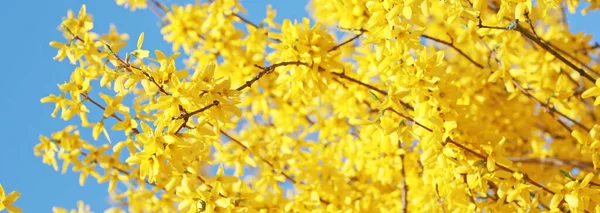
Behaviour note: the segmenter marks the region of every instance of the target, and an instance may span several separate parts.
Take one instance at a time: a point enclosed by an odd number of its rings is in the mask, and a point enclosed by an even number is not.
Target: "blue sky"
[[[16,204],[26,212],[50,212],[53,206],[60,206],[68,208],[75,208],[77,200],[84,200],[96,212],[101,212],[108,208],[107,184],[98,184],[91,177],[82,188],[78,183],[78,174],[69,171],[64,175],[43,164],[40,157],[33,156],[33,148],[40,134],[48,135],[65,127],[69,122],[51,118],[53,104],[41,104],[39,99],[51,93],[58,93],[57,84],[66,81],[74,67],[65,61],[59,62],[52,60],[57,51],[48,45],[51,40],[64,41],[57,28],[69,9],[76,13],[84,2],[87,6],[88,12],[94,16],[95,32],[107,32],[111,23],[115,24],[120,33],[129,33],[131,42],[135,42],[140,32],[145,32],[144,49],[160,49],[170,53],[171,46],[164,42],[159,32],[158,21],[155,15],[148,10],[132,12],[116,5],[114,1],[68,0],[46,1],[15,1],[3,1],[3,11],[0,15],[3,24],[0,39],[3,49],[0,53],[0,59],[3,63],[2,73],[3,79],[0,86],[3,101],[0,105],[0,133],[1,137],[0,158],[0,182],[7,192],[18,190],[22,194]],[[285,18],[299,18],[307,15],[303,1],[281,1],[247,0],[241,2],[250,13],[245,16],[256,23],[265,16],[265,4],[272,4],[278,11],[278,20]],[[571,16],[569,20],[573,31],[583,31],[600,36],[600,29],[593,27],[592,20],[600,20],[599,13],[592,13],[585,17]],[[166,0],[162,2],[172,3],[191,2],[185,1]]]

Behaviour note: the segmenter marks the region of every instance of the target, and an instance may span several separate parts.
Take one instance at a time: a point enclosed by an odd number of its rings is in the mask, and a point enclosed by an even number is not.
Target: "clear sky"
[[[95,212],[102,212],[109,206],[107,196],[107,184],[97,184],[93,178],[89,178],[84,187],[79,186],[78,181],[79,175],[70,171],[63,175],[53,170],[51,166],[44,165],[41,158],[33,155],[33,148],[40,134],[49,135],[71,123],[50,117],[54,104],[41,104],[39,99],[52,93],[59,93],[56,85],[69,79],[70,73],[74,67],[66,61],[59,62],[52,59],[57,50],[49,46],[51,40],[64,41],[57,28],[69,9],[76,13],[84,2],[87,6],[87,10],[94,18],[94,31],[101,33],[107,32],[111,23],[115,24],[119,32],[129,34],[132,48],[140,32],[145,32],[144,49],[160,49],[170,53],[171,46],[164,42],[159,32],[158,19],[150,10],[144,10],[132,12],[116,5],[114,1],[104,0],[77,0],[33,1],[9,0],[2,3],[3,11],[0,15],[2,22],[0,37],[0,61],[3,65],[1,74],[0,91],[2,98],[0,105],[0,182],[7,192],[18,190],[22,195],[15,204],[26,212],[50,212],[53,205],[68,208],[75,208],[77,200],[82,200],[89,204]],[[245,16],[256,23],[264,17],[266,4],[272,4],[278,11],[278,20],[285,18],[300,18],[306,16],[305,1],[293,1],[241,0],[249,14]],[[600,20],[600,14],[595,12],[583,17],[577,15],[569,17],[570,26],[574,32],[584,31],[600,37],[600,30],[593,21]],[[162,0],[168,4],[187,2],[191,1]]]

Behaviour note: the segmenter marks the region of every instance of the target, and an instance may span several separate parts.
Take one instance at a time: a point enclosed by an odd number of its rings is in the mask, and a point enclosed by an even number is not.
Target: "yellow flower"
[[[134,11],[139,8],[143,9],[147,7],[147,0],[116,0],[116,3],[121,6],[124,5],[125,8],[130,8],[131,11]]]
[[[121,34],[118,33],[115,25],[111,23],[110,28],[108,33],[101,36],[100,39],[110,45],[110,46],[114,52],[117,52],[127,45],[126,41],[129,39],[129,35],[125,33]]]
[[[493,148],[491,146],[487,145],[483,145],[484,150],[488,153],[487,164],[487,169],[490,171],[495,171],[496,169],[496,164],[497,164],[510,168],[512,164],[512,163],[504,154],[503,146],[507,138],[503,137],[501,141],[496,144]]]
[[[594,105],[600,105],[600,79],[597,79],[594,86],[593,86],[582,93],[581,96],[583,98],[588,98],[594,96],[596,96],[596,98],[594,102]]]
[[[52,209],[53,213],[91,213],[91,211],[90,206],[85,204],[84,202],[80,200],[80,201],[77,202],[77,209],[73,209],[70,211],[67,210],[67,209],[60,207],[53,207]]]
[[[65,34],[67,38],[72,39],[73,36],[77,36],[81,38],[85,37],[89,31],[93,29],[94,26],[92,21],[92,17],[87,14],[87,11],[85,3],[80,9],[77,17],[76,18],[71,10],[68,11],[67,18],[63,20],[62,25],[68,29],[65,29],[74,35]]]
[[[10,213],[20,213],[23,211],[19,208],[14,206],[14,202],[20,197],[20,193],[16,191],[14,191],[6,195],[3,187],[0,183],[0,211],[4,210],[5,209]]]
[[[138,40],[137,44],[137,48],[136,50],[132,52],[132,55],[136,56],[137,58],[142,59],[146,58],[149,56],[149,52],[150,51],[141,49],[143,43],[144,37],[144,32],[142,32],[139,37]]]

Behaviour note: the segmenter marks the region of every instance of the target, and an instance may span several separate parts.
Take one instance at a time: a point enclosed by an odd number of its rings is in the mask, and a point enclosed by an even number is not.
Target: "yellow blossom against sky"
[[[70,77],[58,85],[60,92],[41,98],[41,102],[55,105],[52,117],[75,121],[52,134],[40,136],[33,153],[57,171],[78,173],[81,186],[91,179],[107,184],[114,206],[104,212],[482,212],[600,212],[600,181],[597,176],[600,165],[600,128],[598,124],[600,87],[599,52],[590,35],[569,32],[564,13],[574,13],[580,1],[449,0],[443,1],[419,0],[313,0],[306,3],[313,19],[275,21],[278,12],[268,4],[265,20],[250,22],[241,1],[227,0],[200,1],[188,4],[167,4],[158,0],[116,0],[117,4],[131,10],[150,10],[158,16],[163,39],[172,45],[171,50],[158,50],[143,42],[148,34],[131,35],[114,25],[108,33],[95,32],[94,17],[83,4],[78,11],[68,11],[58,27],[65,38],[51,38],[50,46],[56,48],[55,60],[72,65]],[[0,209],[19,212],[12,204],[19,192],[6,195],[0,185]],[[597,12],[600,1],[590,0],[581,13]],[[72,212],[91,212],[91,207],[80,201]],[[66,208],[55,207],[53,212],[69,212]],[[125,46],[134,46],[133,51],[124,51]]]

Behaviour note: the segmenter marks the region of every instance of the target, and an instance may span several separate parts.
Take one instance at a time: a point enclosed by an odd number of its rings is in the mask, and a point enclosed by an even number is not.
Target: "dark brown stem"
[[[106,110],[105,107],[100,104],[94,100],[85,93],[82,93],[81,96],[88,100],[93,104],[104,111]],[[110,115],[121,123],[123,120],[115,114],[114,113]],[[132,130],[135,134],[139,134],[141,132],[136,128],[132,128]]]
[[[429,36],[425,34],[424,34],[420,36],[422,37],[439,43],[444,44],[450,47],[456,51],[461,55],[463,56],[472,63],[476,66],[481,69],[485,67],[474,60],[461,50],[455,46],[454,46],[452,42],[443,41],[443,40]]]
[[[374,91],[383,95],[387,96],[388,94],[387,92],[369,84],[361,82],[361,81],[348,76],[343,72],[339,73],[335,72],[330,72],[330,73],[343,79],[345,79],[362,86],[370,89]]]
[[[593,168],[593,163],[591,162],[572,160],[561,159],[555,158],[539,158],[525,157],[515,156],[513,157],[507,157],[510,161],[515,162],[527,163],[542,164],[547,164],[559,167],[562,166],[571,166],[578,167],[582,169],[586,169]]]
[[[407,213],[408,211],[408,190],[409,190],[408,186],[406,182],[405,165],[404,160],[404,156],[402,155],[400,156],[401,164],[401,169],[402,181],[401,185],[402,189],[402,213]]]
[[[260,27],[249,20],[245,18],[238,14],[235,13],[233,14],[232,15],[238,18],[243,22],[256,28],[257,29],[262,28]]]
[[[587,73],[583,69],[578,67],[563,56],[550,47],[545,41],[540,38],[538,38],[527,31],[517,24],[516,23],[516,28],[513,30],[515,30],[528,39],[532,41],[545,50],[550,53],[571,68],[576,71],[582,76],[589,81],[593,83],[595,83],[595,79]],[[483,28],[494,29],[505,30],[509,30],[506,28],[482,25],[480,20],[479,28]]]
[[[349,39],[335,46],[329,50],[327,51],[330,52],[334,51],[343,46],[346,44],[347,44],[357,39],[361,36],[367,31],[365,30],[360,30],[360,33]]]
[[[310,67],[311,66],[306,63],[298,61],[293,61],[295,62],[283,62],[277,63],[267,67],[261,67],[257,65],[254,65],[257,67],[261,69],[262,69],[257,75],[250,80],[245,82],[246,83],[242,85],[235,90],[240,91],[246,88],[246,87],[250,87],[253,83],[259,80],[263,76],[272,72],[277,68],[279,67],[291,65],[306,66]]]
[[[452,140],[448,138],[448,142],[459,147],[468,152],[482,159],[487,159],[487,157],[467,147]],[[551,194],[555,194],[555,193],[546,187],[536,182],[530,178],[529,179],[528,175],[524,175],[523,179],[528,182],[541,189]],[[502,165],[496,163],[495,165],[501,169],[510,172],[510,173],[514,173],[515,171]]]
[[[222,130],[220,130],[220,133],[224,135],[232,141],[241,147],[244,151],[248,151],[255,156],[265,163],[270,167],[273,172],[275,172],[275,166],[270,162],[261,156],[257,154],[255,154],[245,145],[239,140]],[[295,185],[299,183],[289,175],[282,170],[278,173],[282,175],[283,175],[286,179]],[[321,202],[327,205],[331,203],[330,202],[323,199],[323,198],[319,198]]]
[[[555,113],[559,115],[573,123],[578,126],[586,130],[586,131],[590,131],[590,128],[589,128],[569,117],[557,110],[553,107],[551,107],[546,104],[542,102],[538,99],[536,98],[525,89],[522,87],[518,81],[513,79],[513,84],[517,87],[528,97],[543,107],[549,112],[552,117],[555,117],[555,119],[558,122],[570,132],[572,132],[572,127],[571,129],[568,125],[561,121],[557,118],[555,116]]]
[[[440,207],[442,213],[446,213],[445,206],[444,208],[443,202],[439,194],[438,185],[437,183],[435,186],[436,194],[437,199],[436,197],[436,199]]]

